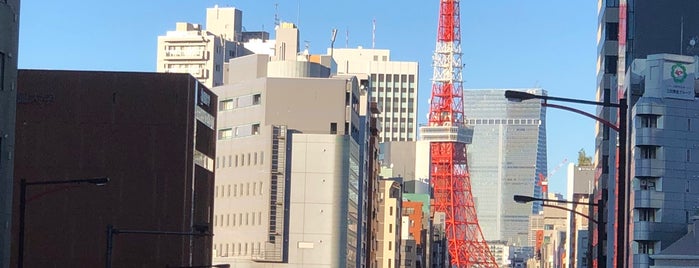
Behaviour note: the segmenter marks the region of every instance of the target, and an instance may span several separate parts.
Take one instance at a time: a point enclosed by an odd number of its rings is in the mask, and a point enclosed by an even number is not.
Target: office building
[[[566,241],[565,255],[567,259],[568,267],[587,267],[582,265],[582,263],[588,264],[589,244],[578,244],[580,240],[579,237],[582,232],[586,242],[587,240],[588,228],[591,227],[589,219],[581,215],[590,215],[590,205],[572,204],[567,204],[566,207],[572,211],[576,211],[579,213],[567,212],[567,228],[568,238]],[[590,204],[590,199],[594,185],[594,167],[591,162],[581,163],[576,164],[570,163],[567,168],[567,191],[566,200],[586,204]],[[580,155],[587,161],[584,151],[580,151]]]
[[[220,100],[219,104],[216,196],[216,205],[214,211],[214,263],[231,263],[236,267],[363,267],[366,261],[364,243],[366,229],[367,181],[363,178],[373,169],[363,162],[367,160],[361,153],[375,155],[364,140],[371,136],[372,129],[367,127],[371,114],[359,110],[369,110],[368,103],[361,103],[361,95],[368,94],[360,87],[361,81],[354,76],[326,76],[330,66],[311,61],[291,61],[271,60],[269,55],[249,55],[230,60],[230,84],[213,88]]]
[[[540,173],[546,175],[546,147],[545,110],[538,99],[519,102],[512,102],[503,97],[505,90],[464,90],[464,112],[466,124],[474,127],[473,140],[467,150],[471,185],[480,226],[487,241],[506,241],[510,244],[524,245],[528,243],[529,230],[528,226],[532,213],[537,214],[541,209],[541,205],[537,203],[520,204],[512,201],[513,195],[521,195],[541,197],[541,190],[538,183]],[[527,89],[526,91],[533,94],[542,95],[546,93],[543,89]]]
[[[215,125],[217,96],[188,74],[33,70],[20,70],[18,77],[14,203],[14,216],[20,209],[20,179],[32,182],[108,177],[112,180],[104,186],[82,185],[27,185],[23,267],[103,267],[106,261],[107,226],[111,225],[118,230],[133,230],[149,232],[171,232],[197,234],[176,236],[169,235],[113,234],[112,267],[137,267],[194,266],[209,265],[211,261],[211,235],[212,225],[214,182]],[[13,218],[13,242],[18,240],[19,218]],[[12,259],[16,266],[18,249],[14,248]]]
[[[10,264],[11,227],[12,211],[13,157],[14,153],[15,129],[16,89],[19,21],[20,0],[10,0],[0,3],[0,46],[0,268],[8,268]]]
[[[622,97],[626,97],[631,111],[640,95],[628,90],[630,85],[626,79],[631,63],[636,59],[642,59],[651,54],[666,53],[694,56],[699,54],[699,19],[694,13],[699,7],[699,2],[690,0],[672,0],[664,1],[642,0],[600,0],[598,33],[597,86],[596,94],[597,100],[615,102]],[[630,251],[620,258],[615,255],[616,241],[615,231],[616,217],[615,187],[616,175],[616,149],[617,133],[598,123],[596,138],[596,169],[600,175],[595,178],[597,190],[594,197],[596,202],[606,203],[607,234],[603,234],[602,240],[610,244],[600,246],[607,249],[604,253],[607,266],[611,267],[616,259],[629,259],[634,253]],[[616,124],[618,120],[618,110],[614,108],[598,108],[597,116]],[[632,220],[628,214],[621,226],[631,226]],[[631,241],[625,238],[626,244],[618,248],[632,248]],[[633,164],[627,152],[628,166]],[[632,228],[625,232],[628,238]],[[634,267],[627,263],[620,265]],[[629,132],[629,137],[634,135]]]
[[[631,184],[629,195],[629,219],[632,225],[630,235],[632,249],[630,261],[630,267],[648,267],[653,265],[652,256],[662,252],[672,244],[686,234],[687,226],[696,214],[699,206],[699,166],[699,138],[697,138],[699,105],[695,97],[697,90],[696,85],[697,57],[693,57],[669,54],[648,55],[646,59],[635,59],[628,71],[627,80],[631,94],[639,96],[630,114],[630,129],[634,129],[629,140],[629,148],[632,157],[629,173]]]
[[[224,64],[230,59],[243,54],[237,42],[241,38],[242,18],[242,11],[234,8],[222,8],[216,7],[207,9],[206,30],[201,25],[185,22],[178,22],[174,31],[169,31],[163,36],[158,36],[157,57],[156,72],[175,73],[188,73],[192,75],[209,88],[223,84]]]
[[[380,133],[380,142],[399,141],[416,141],[417,126],[418,70],[418,62],[396,61],[391,61],[390,50],[380,49],[367,49],[361,47],[354,49],[328,49],[328,55],[331,55],[337,64],[337,74],[368,74],[371,78],[371,83],[372,101],[377,102],[381,113],[379,117]]]

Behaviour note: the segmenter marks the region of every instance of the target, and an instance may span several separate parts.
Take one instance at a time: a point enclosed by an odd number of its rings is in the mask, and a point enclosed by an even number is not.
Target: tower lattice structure
[[[473,135],[473,129],[464,125],[462,74],[460,16],[460,7],[459,0],[440,0],[438,33],[435,52],[433,58],[434,72],[429,114],[429,124],[420,129],[422,139],[430,142],[430,183],[433,190],[432,212],[443,212],[446,217],[445,225],[448,244],[448,250],[452,267],[497,267],[497,264],[484,238],[477,218],[468,169],[466,145],[470,143]]]

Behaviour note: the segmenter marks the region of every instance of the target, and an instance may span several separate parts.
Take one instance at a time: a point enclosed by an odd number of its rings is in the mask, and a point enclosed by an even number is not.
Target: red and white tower
[[[478,220],[472,194],[467,162],[466,145],[472,141],[473,129],[464,125],[463,100],[460,19],[460,9],[459,0],[440,0],[439,25],[435,52],[433,58],[434,72],[429,114],[429,125],[420,128],[421,138],[430,142],[430,184],[433,190],[432,211],[446,213],[446,232],[451,263],[452,267],[497,267],[497,264],[483,236]]]

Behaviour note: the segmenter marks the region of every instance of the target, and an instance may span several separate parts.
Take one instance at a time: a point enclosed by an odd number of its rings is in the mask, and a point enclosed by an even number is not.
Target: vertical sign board
[[[662,86],[663,97],[668,98],[690,100],[694,100],[695,93],[694,88],[695,73],[694,72],[694,64],[690,64],[683,62],[665,60],[663,64],[663,73],[662,75],[663,79]]]

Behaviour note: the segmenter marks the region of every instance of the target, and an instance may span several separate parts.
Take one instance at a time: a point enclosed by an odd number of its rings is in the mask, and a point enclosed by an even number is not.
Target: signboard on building
[[[663,94],[665,98],[669,98],[689,100],[693,100],[695,94],[694,87],[695,73],[693,64],[688,64],[683,62],[671,61],[666,60],[663,64]]]

